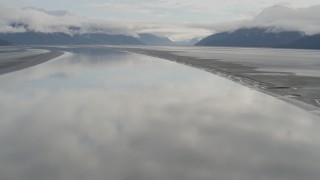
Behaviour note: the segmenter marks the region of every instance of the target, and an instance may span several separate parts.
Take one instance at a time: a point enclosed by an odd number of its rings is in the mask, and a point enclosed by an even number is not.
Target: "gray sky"
[[[172,39],[186,39],[198,36],[204,36],[222,29],[226,27],[235,26],[249,20],[253,19],[268,7],[275,5],[280,5],[301,12],[301,8],[308,8],[320,4],[319,0],[267,0],[224,0],[222,1],[214,0],[125,0],[57,0],[53,1],[35,0],[0,0],[1,9],[32,7],[42,8],[48,10],[65,10],[73,13],[78,16],[84,17],[87,19],[95,19],[95,23],[99,24],[103,21],[110,23],[104,26],[111,27],[112,31],[118,31],[121,29],[126,32],[151,32],[161,35],[168,36]],[[319,17],[316,13],[311,19],[316,19]],[[296,25],[291,24],[289,28],[294,29]],[[272,19],[278,19],[279,17],[272,17]],[[281,25],[284,22],[276,22]],[[4,12],[0,13],[3,17]],[[126,27],[125,31],[122,26]],[[310,20],[310,16],[310,12],[308,16]],[[52,27],[47,28],[52,30]]]
[[[285,5],[293,8],[304,7],[319,4],[319,0],[267,0],[269,1],[261,0],[57,0],[53,1],[35,0],[1,0],[4,4],[18,5],[22,7],[37,7],[52,10],[66,10],[81,14],[89,17],[110,19],[126,21],[131,20],[137,21],[168,22],[217,22],[242,19],[251,17],[255,15],[265,8],[277,4]]]

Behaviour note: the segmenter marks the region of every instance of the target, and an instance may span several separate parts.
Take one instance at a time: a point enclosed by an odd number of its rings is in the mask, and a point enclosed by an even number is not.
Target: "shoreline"
[[[181,64],[200,69],[227,79],[263,93],[269,95],[278,99],[294,105],[319,116],[320,114],[320,108],[319,99],[311,96],[303,96],[299,94],[304,94],[302,89],[298,89],[294,87],[282,86],[277,82],[276,83],[277,77],[276,72],[268,72],[255,70],[255,67],[247,67],[243,65],[237,64],[230,62],[225,62],[218,60],[213,60],[214,63],[210,65],[201,63],[198,58],[186,56],[176,55],[169,51],[158,50],[154,50],[138,48],[129,48],[113,47],[111,48],[121,51],[125,51],[163,59],[175,62]],[[256,78],[239,74],[232,72],[232,69],[218,67],[222,64],[223,66],[242,69],[249,69],[253,72],[262,74],[264,73],[275,74],[273,77],[275,82],[270,81],[267,76],[258,80]],[[293,79],[298,78],[302,78],[305,76],[297,76],[293,74],[288,73],[287,76],[291,76]],[[320,91],[318,96],[315,97],[320,97]]]
[[[48,61],[60,56],[64,54],[64,52],[60,51],[49,51],[49,52],[38,54],[25,56],[17,58],[15,58],[11,60],[4,60],[0,61],[0,75],[1,75],[17,71],[31,67]]]

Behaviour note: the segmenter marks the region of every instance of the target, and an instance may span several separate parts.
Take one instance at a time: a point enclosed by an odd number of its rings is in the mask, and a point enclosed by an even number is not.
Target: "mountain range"
[[[166,46],[175,45],[175,43],[168,38],[162,37],[157,36],[152,34],[146,33],[143,33],[139,34],[138,40],[143,43],[147,45],[151,45]]]
[[[190,41],[173,42],[169,38],[157,36],[152,34],[144,33],[138,34],[138,37],[135,37],[127,35],[115,35],[98,33],[76,34],[72,35],[65,33],[46,33],[27,31],[29,32],[15,33],[0,33],[0,46],[13,45],[88,45],[92,44],[109,45],[142,45],[165,46],[188,45],[192,45],[198,40],[194,39]]]
[[[243,28],[230,32],[223,32],[214,34],[204,38],[198,42],[197,38],[190,41],[180,42],[174,42],[167,38],[145,33],[140,34],[136,37],[125,35],[104,34],[100,33],[80,34],[71,35],[66,33],[45,33],[37,32],[9,33],[0,33],[0,46],[15,45],[89,45],[93,44],[108,45],[152,45],[159,46],[190,45],[194,44],[197,46],[215,46],[238,47],[259,47],[282,48],[305,49],[320,49],[320,34],[308,35],[298,31],[282,31],[282,32],[271,30],[267,28]]]
[[[140,33],[139,36],[138,40],[147,45],[160,46],[192,46],[196,43],[200,41],[199,40],[198,38],[194,38],[190,40],[174,41],[173,41],[166,37],[162,37],[147,33]]]
[[[320,34],[310,36],[298,31],[284,31],[280,32],[271,30],[267,28],[242,28],[236,30],[232,32],[223,32],[214,34],[207,37],[203,39],[199,42],[194,45],[199,46],[216,46],[239,47],[261,47],[284,48],[311,49],[320,49]]]
[[[283,48],[300,49],[320,49],[320,34],[316,34],[311,36],[306,36],[302,38],[295,41],[291,42],[290,43],[278,46],[279,48]]]
[[[7,46],[12,44],[7,41],[0,39],[0,46]]]
[[[122,35],[115,35],[95,33],[87,34],[78,34],[72,35],[64,33],[52,33],[30,32],[25,32],[21,33],[0,33],[0,39],[13,45],[73,45],[84,45],[93,44],[116,45],[142,45],[144,44],[132,36]],[[2,44],[5,45],[7,44]]]

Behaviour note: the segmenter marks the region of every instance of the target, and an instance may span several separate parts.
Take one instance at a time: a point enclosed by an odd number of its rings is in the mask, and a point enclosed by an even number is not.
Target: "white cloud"
[[[213,32],[210,30],[205,28],[194,26],[188,23],[140,23],[140,25],[137,29],[138,34],[139,33],[149,33],[157,35],[161,37],[169,37],[171,40],[176,41],[182,40],[191,39],[195,37],[202,37],[210,34]]]
[[[120,23],[110,21],[106,21],[91,19],[81,16],[72,14],[65,11],[48,11],[40,9],[32,8],[17,8],[1,6],[0,9],[0,32],[18,32],[31,31],[48,33],[57,32],[62,32],[71,34],[76,33],[86,33],[99,32],[111,34],[132,34],[132,31],[130,30],[130,26],[126,26]]]
[[[62,32],[70,34],[81,33],[95,33],[120,34],[136,36],[139,33],[145,32],[152,33],[162,36],[169,37],[174,40],[190,39],[196,36],[202,36],[210,34],[212,32],[205,29],[191,27],[187,24],[181,23],[164,23],[142,22],[133,22],[125,21],[119,22],[108,20],[104,20],[92,19],[74,14],[66,11],[48,11],[43,9],[33,8],[17,8],[1,6],[0,9],[0,32],[22,32],[31,31],[49,33],[58,32]]]
[[[255,17],[237,21],[226,22],[222,23],[204,23],[190,24],[191,27],[196,27],[209,30],[213,32],[231,31],[239,28],[252,27],[262,27],[269,28],[276,31],[300,31],[310,35],[320,33],[320,22],[318,17],[320,17],[320,5],[312,6],[304,8],[292,8],[280,5],[275,5],[265,9],[257,15]]]
[[[320,5],[313,6],[306,8],[302,8],[294,9],[282,6],[273,6],[268,8],[263,11],[250,22],[249,25],[254,26],[276,27],[281,30],[297,30],[302,31],[308,34],[320,33],[320,23],[319,19],[320,15]]]
[[[228,22],[220,23],[210,22],[212,23],[194,22],[173,22],[129,21],[124,21],[91,19],[87,17],[74,14],[67,11],[48,11],[44,9],[32,8],[17,8],[0,5],[0,32],[19,32],[32,31],[49,33],[54,32],[62,32],[71,34],[80,33],[93,33],[97,32],[111,34],[120,34],[136,36],[138,32],[151,33],[161,36],[168,37],[173,40],[182,40],[191,39],[195,37],[203,37],[213,33],[229,30],[233,30],[242,27],[273,27],[278,30],[295,30],[302,31],[308,34],[320,33],[320,22],[317,17],[320,17],[320,5],[303,8],[292,8],[278,5],[267,8],[257,15],[250,18],[239,18],[242,20],[236,20],[232,19]],[[188,9],[188,11],[195,11],[204,10],[209,7],[202,7],[203,5],[196,6],[193,0],[182,1],[178,0],[171,1],[163,0],[156,3],[147,3],[143,5],[140,3],[134,4],[126,3],[122,4],[115,1],[110,1],[104,4],[104,8],[114,9],[114,11],[121,9],[124,11],[129,9],[133,12],[138,10],[143,13],[155,13],[159,15],[165,15],[166,11],[173,11],[179,9]],[[227,0],[225,3],[232,3]]]

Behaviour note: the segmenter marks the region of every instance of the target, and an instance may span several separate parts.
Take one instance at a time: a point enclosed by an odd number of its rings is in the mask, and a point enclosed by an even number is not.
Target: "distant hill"
[[[139,34],[138,40],[143,43],[147,45],[165,46],[171,45],[175,45],[174,42],[173,42],[169,39],[164,37],[160,37],[152,34],[144,33],[140,33],[142,34]]]
[[[146,33],[140,33],[139,36],[138,40],[147,45],[162,46],[192,46],[197,43],[199,42],[199,40],[198,38],[194,38],[190,40],[180,41],[173,41],[168,38],[164,37],[160,37],[152,34]]]
[[[7,46],[12,44],[7,41],[0,39],[0,46]]]
[[[287,44],[278,46],[278,48],[284,48],[301,49],[320,49],[320,34],[315,34],[317,35],[307,36],[302,38]]]
[[[72,45],[70,44],[79,45],[97,44],[110,45],[142,45],[143,43],[131,36],[121,35],[99,34],[100,33],[87,34],[75,35],[71,35],[64,33],[51,33],[29,32],[25,32],[23,33],[0,33],[0,39],[4,40],[12,44],[17,45]]]
[[[194,45],[200,42],[201,41],[197,38],[194,38],[190,40],[189,43],[190,45]]]
[[[244,29],[239,29],[233,32],[224,32],[211,35],[203,39],[199,42],[194,45],[199,46],[220,46],[243,47],[273,47],[278,46],[283,44],[287,44],[302,38],[305,36],[300,32],[295,31],[277,32],[272,32],[267,29],[261,28],[242,28]]]
[[[192,46],[199,42],[200,40],[198,38],[194,38],[190,40],[181,41],[177,41],[173,42],[176,44],[174,45],[185,46]]]

